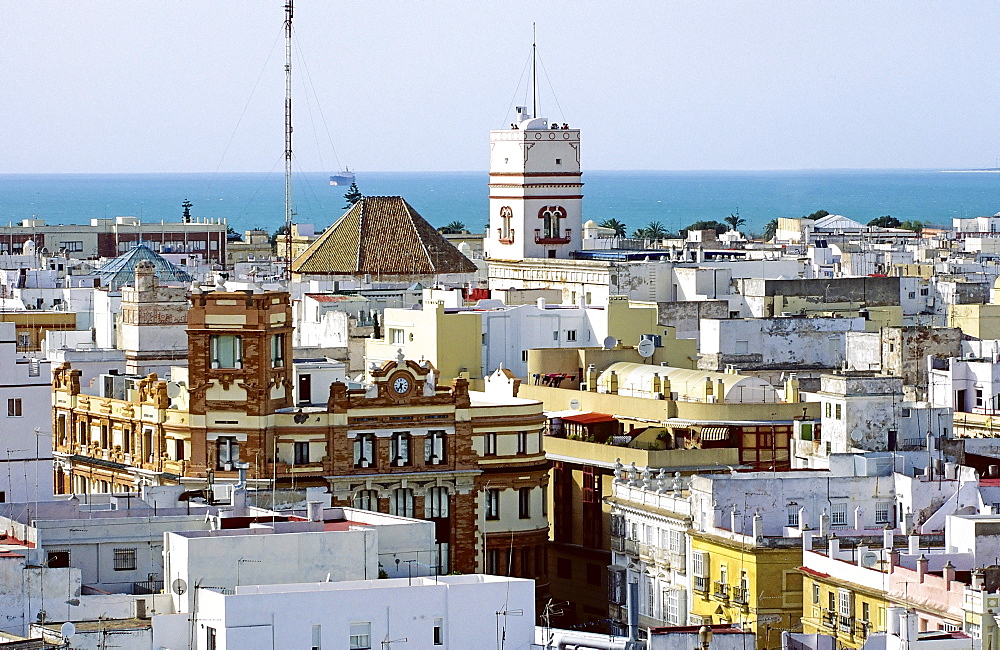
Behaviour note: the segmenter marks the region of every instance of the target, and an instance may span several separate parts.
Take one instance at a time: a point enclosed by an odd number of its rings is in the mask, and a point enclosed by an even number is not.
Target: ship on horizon
[[[355,173],[349,170],[346,166],[343,171],[330,176],[329,184],[332,186],[345,185],[350,185],[356,181]]]

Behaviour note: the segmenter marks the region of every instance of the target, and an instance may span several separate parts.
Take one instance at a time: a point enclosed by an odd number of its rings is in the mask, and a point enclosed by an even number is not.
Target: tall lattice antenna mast
[[[285,276],[289,281],[291,277],[292,249],[292,221],[293,217],[292,198],[292,34],[293,0],[287,0],[285,7],[285,123],[285,195],[284,199],[285,211]]]
[[[537,79],[536,35],[535,24],[533,21],[532,65],[532,118],[538,117],[538,102]]]

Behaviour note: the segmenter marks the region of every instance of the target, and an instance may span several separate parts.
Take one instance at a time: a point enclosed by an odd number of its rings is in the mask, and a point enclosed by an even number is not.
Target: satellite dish
[[[569,402],[569,406],[571,410],[579,410],[580,408],[580,401],[577,399],[573,399]]]
[[[608,350],[612,349],[616,346],[617,342],[616,338],[612,336],[608,336],[602,341],[603,349]]]
[[[60,632],[63,638],[68,641],[75,635],[76,631],[75,625],[71,622],[66,622],[61,625]]]
[[[880,558],[878,553],[872,551],[868,551],[863,553],[861,557],[861,566],[866,568],[870,568],[875,566],[879,562]]]
[[[181,391],[179,384],[169,381],[166,386],[166,390],[168,397],[172,399],[177,397],[180,395]]]
[[[187,590],[187,584],[185,580],[181,578],[176,578],[171,584],[171,589],[173,593],[179,596],[184,594]]]
[[[639,355],[643,358],[649,358],[654,354],[655,350],[655,345],[653,341],[649,339],[645,339],[641,341],[637,347]]]

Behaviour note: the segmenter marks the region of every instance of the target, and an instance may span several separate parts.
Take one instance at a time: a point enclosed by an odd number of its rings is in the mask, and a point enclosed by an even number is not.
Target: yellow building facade
[[[824,634],[836,637],[838,648],[860,648],[871,633],[885,631],[887,602],[885,592],[854,583],[837,576],[802,567],[804,600],[801,620],[803,634]]]
[[[765,538],[763,544],[748,543],[691,530],[689,534],[691,547],[691,606],[689,624],[738,623],[744,630],[751,630],[756,634],[758,650],[781,648],[781,631],[797,629],[802,611],[802,574],[797,570],[801,563],[801,547],[799,539]]]

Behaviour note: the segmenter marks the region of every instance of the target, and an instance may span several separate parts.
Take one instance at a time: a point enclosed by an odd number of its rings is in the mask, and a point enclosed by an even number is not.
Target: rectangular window
[[[45,566],[48,568],[70,568],[70,551],[48,551],[46,557],[46,561]]]
[[[26,332],[18,332],[17,335],[17,346],[21,348],[26,348],[31,347],[31,338],[30,333]]]
[[[837,504],[833,504],[831,514],[831,525],[846,525],[847,522],[846,517],[846,504],[842,503]]]
[[[439,618],[434,619],[433,635],[432,639],[433,641],[433,645],[443,645],[443,619]]]
[[[63,246],[67,252],[83,252],[83,241],[66,241],[68,242],[63,242]]]
[[[524,431],[519,431],[521,432],[517,432],[517,454],[527,454],[527,445],[528,433]]]
[[[572,564],[570,558],[557,558],[557,576],[562,579],[568,580],[572,580]]]
[[[136,552],[138,551],[134,548],[114,548],[114,571],[135,571],[137,567]]]
[[[875,507],[875,524],[889,524],[889,518],[890,502],[876,502]]]
[[[866,602],[862,602],[862,620],[866,622],[870,622],[870,603]]]
[[[272,367],[282,367],[284,364],[284,334],[276,334],[271,337],[271,363]]]
[[[851,604],[851,592],[846,590],[839,590],[839,596],[838,600],[839,608],[839,614],[843,617],[850,617],[852,612]]]
[[[486,492],[486,519],[491,520],[495,520],[500,518],[500,489],[488,489]]]
[[[812,583],[812,603],[817,606],[820,602],[820,597],[821,593],[820,585],[817,583]]]
[[[832,404],[828,402],[825,405],[825,416],[828,418],[832,417]]]
[[[355,438],[354,445],[354,464],[356,468],[376,467],[375,448],[375,438],[374,434],[360,434]]]
[[[548,495],[548,485],[541,485],[541,517],[547,517],[548,513],[547,497]]]
[[[400,345],[404,343],[405,336],[404,335],[404,330],[397,328],[390,328],[388,331],[388,338],[392,344]]]
[[[425,517],[432,519],[440,519],[449,517],[449,510],[448,487],[437,486],[429,489],[425,497]]]
[[[499,574],[500,570],[499,563],[499,551],[496,549],[488,549],[486,552],[486,573],[491,574]]]
[[[207,650],[217,650],[216,637],[216,630],[212,627],[206,627],[206,646]]]
[[[484,455],[489,456],[493,456],[497,455],[497,434],[493,431],[488,433],[484,434]]]
[[[243,349],[241,336],[227,335],[214,335],[210,337],[210,354],[211,368],[228,368],[237,369],[242,368],[242,359]]]
[[[586,568],[586,578],[587,584],[594,586],[601,586],[601,576],[603,572],[602,567],[599,565],[591,563],[587,563]]]
[[[799,506],[789,506],[787,510],[787,527],[799,527]]]
[[[411,464],[410,443],[411,438],[409,433],[403,432],[395,432],[390,441],[390,452],[391,464],[394,466],[406,466]]]
[[[430,431],[425,438],[424,447],[424,462],[428,465],[435,465],[442,464],[446,461],[445,454],[445,431]]]
[[[239,460],[239,443],[235,437],[219,437],[217,440],[217,469],[228,471],[232,470],[234,466]]]
[[[911,409],[909,408],[902,408],[901,411],[901,417],[906,418],[910,418],[911,416]]]
[[[577,339],[577,330],[566,330],[566,340],[569,342],[575,342]]]
[[[840,404],[836,404],[835,407],[835,418],[839,420],[840,419],[842,419],[842,405]]]
[[[694,551],[692,554],[692,572],[695,577],[708,577],[707,571],[708,567],[708,558],[707,553],[699,551]]]
[[[305,465],[310,463],[309,454],[309,442],[299,441],[294,442],[294,465]]]
[[[350,650],[371,650],[371,622],[350,623],[350,631],[349,646]]]
[[[527,363],[528,359],[528,351],[526,350],[522,350],[521,353],[521,358],[522,362]]]
[[[398,516],[412,518],[414,515],[414,507],[413,490],[408,488],[396,488],[390,494],[390,514]]]
[[[555,331],[553,331],[553,339],[554,341],[558,341],[559,339],[559,331],[557,330]]]
[[[7,403],[7,413],[8,417],[22,417],[22,398],[8,398]]]
[[[519,500],[519,518],[523,519],[527,519],[531,517],[530,511],[531,495],[532,491],[530,487],[523,487],[518,490]]]
[[[321,650],[322,645],[321,636],[321,625],[312,625],[312,639],[311,650]]]
[[[174,439],[175,447],[175,460],[185,460],[185,445],[183,439]],[[127,454],[129,451],[129,446],[128,442],[129,438],[128,431],[123,433],[124,450]]]

